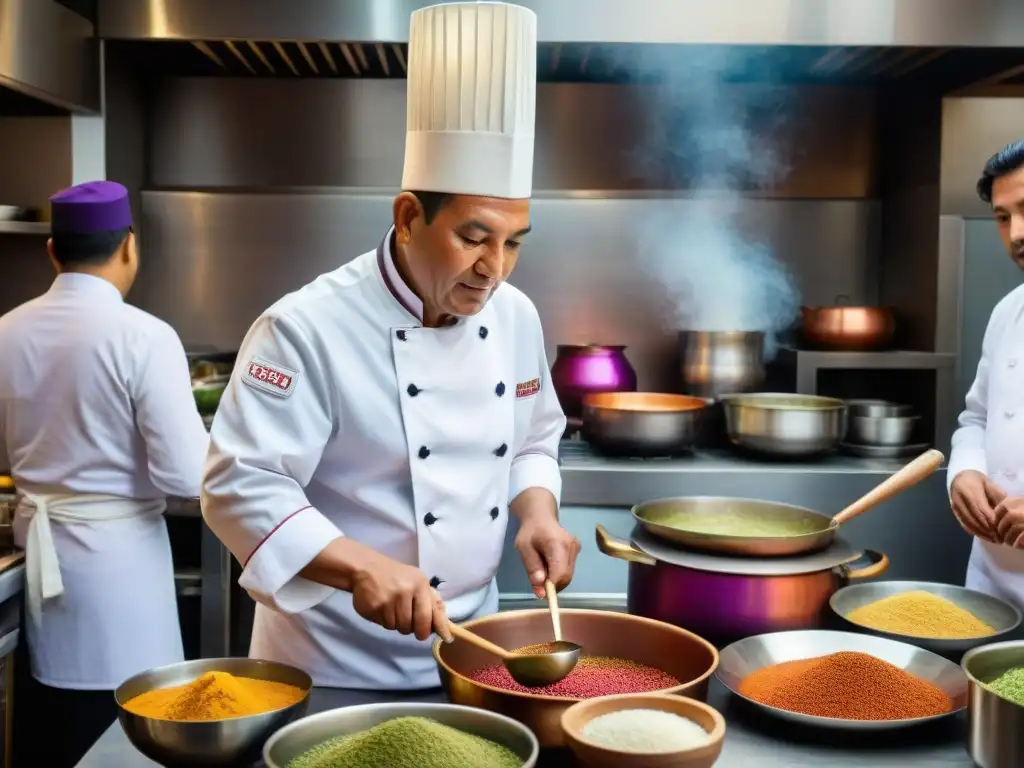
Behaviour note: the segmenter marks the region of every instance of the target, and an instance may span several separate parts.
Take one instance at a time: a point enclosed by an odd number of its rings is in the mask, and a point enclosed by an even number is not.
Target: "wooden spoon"
[[[860,498],[835,515],[831,521],[831,527],[836,528],[907,489],[919,483],[941,466],[946,457],[939,451],[932,449],[919,456]]]
[[[545,590],[551,616],[555,641],[563,641],[560,619],[560,612],[557,595],[557,591],[552,581],[548,578],[545,582]]]
[[[553,684],[566,677],[574,668],[579,659],[581,649],[578,645],[564,641],[557,641],[551,644],[555,648],[549,653],[521,654],[506,650],[471,631],[453,622],[449,622],[449,628],[452,635],[500,658],[511,676],[517,682],[526,687],[539,687]]]

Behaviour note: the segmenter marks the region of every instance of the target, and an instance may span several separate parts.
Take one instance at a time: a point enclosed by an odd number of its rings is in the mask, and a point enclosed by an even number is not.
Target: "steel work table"
[[[728,723],[724,749],[715,768],[820,768],[827,765],[833,768],[970,768],[974,765],[964,749],[964,725],[963,716],[928,727],[886,734],[842,733],[800,729],[767,718],[732,697],[714,680],[708,701],[725,715]],[[76,768],[152,768],[157,765],[137,752],[126,739],[118,723],[114,722],[82,760]],[[309,713],[355,704],[402,700],[445,701],[442,691],[430,691],[401,694],[335,689],[315,689],[311,697]],[[566,753],[544,755],[537,768],[569,768],[571,761]]]

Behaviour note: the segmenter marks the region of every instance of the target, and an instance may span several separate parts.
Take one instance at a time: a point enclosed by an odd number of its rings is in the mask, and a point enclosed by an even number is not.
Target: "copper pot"
[[[686,630],[655,620],[608,611],[562,609],[560,613],[564,638],[582,645],[586,654],[624,658],[661,669],[682,681],[679,686],[663,691],[706,701],[709,678],[719,663],[718,651],[710,643]],[[442,685],[452,703],[477,707],[503,714],[523,723],[535,733],[542,747],[565,747],[561,714],[580,699],[513,692],[475,682],[468,676],[479,669],[497,662],[491,655],[459,639],[447,645],[437,639],[432,646]],[[550,641],[553,634],[549,610],[515,610],[467,622],[464,626],[504,648],[513,649],[536,643]]]
[[[801,307],[803,337],[807,345],[815,348],[838,351],[867,351],[887,348],[892,342],[896,326],[893,310],[884,307],[846,306],[842,302],[846,297],[841,296],[837,298],[838,306],[824,307]]]

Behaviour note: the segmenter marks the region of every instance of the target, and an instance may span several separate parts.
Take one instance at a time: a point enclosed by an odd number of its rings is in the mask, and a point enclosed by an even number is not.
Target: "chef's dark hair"
[[[985,165],[980,179],[977,183],[976,189],[979,196],[984,202],[991,204],[992,200],[992,193],[994,181],[999,178],[1014,172],[1024,167],[1024,138],[1006,146],[988,160]]]
[[[425,191],[410,191],[419,201],[423,207],[426,224],[430,224],[452,195],[448,193],[433,192]]]
[[[106,262],[113,256],[131,232],[130,228],[91,233],[53,232],[52,237],[53,257],[63,266],[73,266],[80,265],[97,266]]]

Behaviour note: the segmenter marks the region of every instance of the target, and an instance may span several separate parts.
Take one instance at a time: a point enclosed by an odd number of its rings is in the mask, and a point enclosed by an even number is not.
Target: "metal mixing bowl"
[[[850,417],[891,417],[912,415],[913,408],[908,405],[897,404],[886,400],[867,399],[846,400]]]
[[[883,416],[879,417],[863,416],[851,416],[847,438],[848,442],[862,445],[877,446],[901,446],[910,442],[915,427],[920,420],[920,416]]]
[[[847,431],[846,406],[842,400],[824,397],[781,393],[759,393],[722,397],[721,401],[725,412],[726,429],[730,442],[739,447],[770,456],[786,457],[807,456],[829,453],[836,449]]]
[[[527,727],[506,716],[475,708],[450,704],[406,702],[395,702],[352,706],[326,711],[300,720],[281,729],[270,738],[263,750],[263,758],[267,768],[286,768],[291,761],[315,746],[334,737],[354,734],[399,717],[424,717],[505,746],[521,758],[523,768],[534,768],[541,750],[537,739]]]
[[[1004,600],[962,587],[940,583],[909,581],[890,581],[850,585],[839,590],[829,599],[830,607],[852,630],[912,644],[942,655],[955,656],[976,647],[991,643],[1014,631],[1022,622],[1022,612]],[[993,634],[970,639],[944,639],[923,637],[918,635],[905,635],[878,630],[853,622],[846,618],[851,612],[863,606],[894,595],[918,590],[928,592],[943,598],[974,615],[996,630]]]
[[[1012,641],[978,647],[965,654],[962,661],[962,668],[969,681],[967,752],[979,768],[1020,768],[1024,763],[1024,707],[1003,698],[985,688],[983,684],[992,681],[1008,670],[1024,665],[1024,641]]]
[[[782,719],[807,726],[859,731],[890,730],[910,727],[947,717],[963,709],[968,700],[968,681],[960,667],[941,656],[908,644],[862,634],[817,630],[802,630],[754,636],[732,644],[722,651],[716,676],[730,691],[761,711]],[[874,721],[820,717],[797,713],[762,704],[739,694],[739,687],[743,680],[755,671],[784,662],[820,657],[838,652],[856,652],[868,654],[891,664],[943,690],[952,700],[952,712],[930,717]]]
[[[280,663],[243,658],[222,658],[190,661],[161,667],[138,674],[121,684],[115,692],[119,721],[129,741],[145,756],[168,768],[213,768],[249,764],[258,758],[263,744],[270,735],[294,718],[305,712],[313,683],[309,675],[294,667]],[[123,705],[133,698],[149,691],[187,684],[208,672],[227,672],[235,676],[290,684],[302,690],[307,694],[298,702],[288,707],[257,715],[214,721],[173,721],[140,716],[126,710]]]

